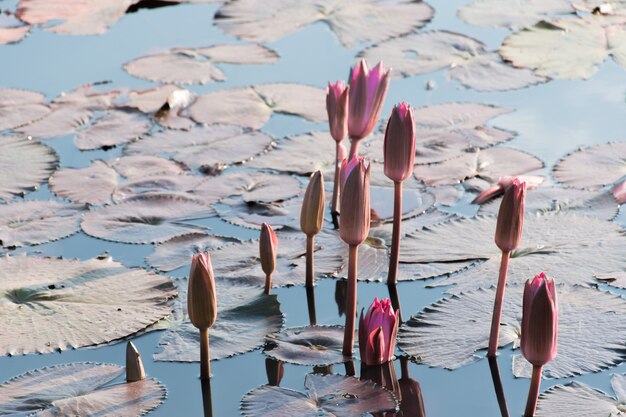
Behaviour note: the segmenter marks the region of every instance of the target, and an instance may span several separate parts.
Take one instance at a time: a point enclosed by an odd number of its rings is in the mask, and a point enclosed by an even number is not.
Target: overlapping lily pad
[[[202,228],[185,223],[186,221],[211,217],[216,213],[201,201],[179,195],[157,194],[147,194],[130,198],[121,203],[91,211],[86,214],[81,225],[83,231],[91,236],[117,242],[141,244],[162,242],[172,238],[194,232],[202,231]]]
[[[614,374],[611,379],[611,385],[615,396],[610,396],[585,384],[575,381],[569,383],[564,385],[558,385],[551,388],[541,395],[538,402],[536,416],[539,417],[584,417],[592,415],[597,416],[618,416],[623,413],[623,405],[626,400],[625,396],[626,388],[626,380],[624,375],[618,375]]]
[[[421,27],[432,18],[433,9],[425,3],[402,0],[383,1],[379,0],[364,0],[356,2],[348,0],[341,0],[330,4],[322,0],[317,0],[304,3],[297,0],[272,0],[264,2],[262,8],[253,0],[237,0],[226,4],[219,9],[215,21],[216,25],[229,34],[252,41],[271,42],[316,22],[325,22],[336,35],[344,46],[351,47],[358,43],[375,42],[411,32]]]
[[[141,57],[133,60],[124,65],[124,69],[132,75],[141,78],[164,83],[183,84],[203,84],[213,81],[225,81],[225,75],[216,64],[220,63],[237,64],[272,64],[278,59],[278,54],[273,50],[258,44],[221,44],[203,48],[174,48],[162,53]]]
[[[518,29],[533,25],[547,16],[554,15],[566,14],[575,12],[572,6],[567,0],[527,0],[523,2],[516,0],[478,0],[460,8],[458,14],[461,19],[467,23],[479,26],[500,27],[504,27],[512,29]]]
[[[503,91],[521,88],[547,81],[544,77],[535,75],[531,70],[514,68],[502,61],[498,54],[487,50],[483,43],[475,39],[457,33],[445,31],[431,31],[425,32],[413,33],[385,41],[364,50],[359,55],[370,61],[384,60],[386,64],[392,67],[395,75],[406,77],[427,73],[448,68],[447,77],[459,81],[466,87],[482,91]]]
[[[306,374],[305,382],[306,393],[269,385],[265,385],[255,389],[246,394],[241,401],[241,409],[244,416],[249,417],[259,417],[269,415],[280,417],[288,417],[292,416],[311,417],[330,415],[338,417],[352,417],[390,410],[395,410],[397,406],[397,401],[391,392],[368,380],[362,381],[356,378],[332,374],[327,375],[313,374]]]
[[[247,228],[256,229],[260,229],[263,223],[271,224],[274,229],[280,229],[286,227],[293,229],[299,229],[300,225],[300,217],[302,202],[302,197],[298,197],[286,201],[282,203],[253,203],[249,204],[245,203],[225,205],[215,205],[214,207],[218,215],[227,222],[236,225]]]
[[[149,131],[151,127],[149,120],[140,113],[133,113],[118,110],[109,112],[101,118],[97,120],[90,126],[78,132],[75,142],[79,150],[92,150],[102,148],[109,148],[126,143],[141,136]]]
[[[84,362],[76,362],[37,369],[11,379],[0,386],[0,415],[35,415],[43,417],[61,416],[96,415],[104,417],[132,417],[145,414],[155,409],[166,399],[166,389],[162,384],[152,378],[130,383],[114,383],[112,382],[124,373],[124,368],[116,365]]]
[[[578,188],[596,190],[620,180],[626,173],[626,142],[618,142],[598,145],[591,147],[578,150],[568,155],[560,161],[554,168],[554,175],[557,180],[569,186]]]
[[[47,353],[59,350],[97,345],[114,341],[136,333],[169,315],[171,311],[169,300],[177,294],[170,279],[138,269],[129,269],[110,259],[94,259],[83,261],[33,257],[22,255],[0,257],[0,293],[4,302],[0,315],[4,324],[0,342],[0,355],[18,355],[32,353]]]
[[[571,213],[559,213],[550,215],[526,215],[521,244],[512,254],[506,282],[520,284],[542,271],[556,277],[557,281],[572,284],[587,284],[593,282],[595,275],[626,269],[626,261],[620,254],[626,250],[626,238],[618,225],[595,218],[581,216]],[[496,219],[489,217],[478,217],[474,219],[451,221],[423,229],[403,239],[400,261],[410,263],[451,262],[475,261],[475,266],[431,285],[435,286],[452,285],[447,291],[456,293],[478,288],[487,288],[496,284],[500,261],[500,252],[494,242]]]
[[[327,120],[327,114],[325,110],[325,93],[323,89],[306,85],[298,84],[276,83],[221,90],[205,94],[199,97],[189,110],[191,116],[197,123],[212,124],[223,123],[257,129],[261,128],[270,118],[274,112],[299,116],[314,122],[322,122]]]
[[[270,345],[270,349],[266,349],[265,354],[277,360],[300,365],[319,366],[345,362],[353,358],[343,355],[342,350],[343,346],[344,330],[343,326],[307,326],[305,327],[291,328],[287,329],[276,335],[272,335],[268,336],[267,341]]]
[[[226,281],[217,279],[216,284],[218,319],[209,332],[212,361],[229,357],[256,349],[263,345],[265,336],[279,331],[283,323],[283,317],[280,311],[280,306],[276,295],[265,295],[261,287],[242,285],[234,285]],[[187,313],[187,278],[178,282],[179,296],[175,305],[170,327],[161,337],[158,344],[158,352],[153,356],[156,361],[194,362],[200,361],[200,341],[199,332],[190,322]],[[215,257],[214,262],[219,259]]]
[[[118,185],[117,173],[104,162],[96,160],[88,168],[63,168],[56,171],[49,179],[50,190],[58,196],[69,200],[73,202],[100,205],[110,203],[112,194]]]
[[[20,41],[30,32],[31,28],[29,25],[16,25],[18,26],[4,27],[0,27],[0,45],[15,43]]]
[[[179,175],[184,173],[183,167],[178,163],[169,159],[148,155],[140,155],[124,156],[111,161],[110,164],[120,175],[130,180],[137,179],[149,176],[160,175]]]
[[[0,245],[7,247],[17,247],[27,245],[34,245],[56,240],[69,236],[79,231],[83,210],[83,206],[68,205],[52,201],[20,201],[0,206]]]
[[[592,288],[560,285],[556,288],[559,299],[559,340],[557,357],[544,367],[544,377],[560,378],[592,372],[597,372],[616,365],[626,359],[622,341],[626,335],[626,326],[619,316],[626,313],[626,301],[620,297]],[[399,330],[398,343],[399,348],[427,365],[455,369],[481,359],[488,343],[490,321],[495,293],[495,288],[471,291],[444,299],[430,306],[404,324]],[[500,347],[512,344],[518,348],[521,322],[523,285],[509,286],[506,290],[506,299],[503,310],[499,343]],[[514,357],[513,371],[516,377],[529,376],[532,368],[520,355]],[[556,282],[564,282],[558,275],[554,277]]]
[[[51,111],[44,103],[45,98],[43,94],[26,90],[10,89],[0,89],[0,130],[18,127],[46,116]]]
[[[57,166],[58,160],[56,155],[53,150],[42,144],[23,138],[15,136],[0,136],[0,200],[8,200],[17,195],[23,194],[34,189],[41,183],[47,180],[47,179]]]

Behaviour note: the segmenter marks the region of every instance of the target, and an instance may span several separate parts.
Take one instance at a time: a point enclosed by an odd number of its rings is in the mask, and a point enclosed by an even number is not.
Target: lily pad
[[[513,176],[532,173],[543,168],[543,162],[536,157],[525,152],[514,149],[501,147],[495,147],[484,150],[477,150],[453,159],[446,160],[440,163],[425,165],[416,165],[414,169],[414,176],[429,186],[452,185],[474,178],[479,178],[495,183],[501,176]]]
[[[11,379],[0,386],[0,415],[35,415],[43,417],[61,416],[96,415],[104,417],[132,417],[145,414],[155,409],[166,399],[166,388],[155,379],[145,379],[137,382],[112,384],[112,382],[124,373],[124,368],[116,365],[84,362],[76,362],[37,369]]]
[[[624,360],[626,353],[622,348],[626,327],[619,315],[626,313],[626,299],[589,287],[559,285],[557,289],[559,300],[559,336],[557,357],[544,367],[544,377],[561,378],[599,371],[616,365]],[[480,351],[487,347],[495,288],[467,292],[438,301],[401,326],[398,336],[398,345],[401,350],[431,366],[455,369],[478,360],[483,356]],[[508,285],[506,291],[506,301],[503,308],[499,346],[503,347],[512,343],[515,348],[519,347],[523,285]],[[528,377],[532,368],[519,354],[513,357],[513,371],[516,377]],[[555,275],[556,282],[563,282],[559,275]]]
[[[286,329],[275,335],[268,336],[267,341],[272,347],[265,350],[265,354],[277,360],[300,365],[321,366],[345,362],[353,358],[343,355],[342,350],[343,346],[344,330],[343,326],[308,326],[302,327]]]
[[[96,160],[88,168],[63,168],[56,171],[49,179],[49,185],[52,192],[58,196],[69,200],[76,203],[82,203],[98,205],[107,204],[111,202],[111,196],[118,184],[117,173],[104,162]]]
[[[269,415],[277,417],[288,417],[292,416],[311,417],[324,416],[349,417],[364,416],[369,413],[373,413],[396,409],[398,403],[393,393],[368,380],[362,381],[356,378],[333,374],[324,375],[318,374],[306,374],[305,379],[306,393],[296,391],[284,388],[267,385],[262,386],[251,391],[244,396],[241,401],[242,414],[247,417],[257,417]]]
[[[0,136],[0,200],[8,200],[15,196],[34,190],[39,184],[47,180],[58,164],[58,158],[52,149],[35,141],[25,139],[15,136]]]
[[[596,190],[620,180],[626,173],[626,163],[623,162],[626,158],[626,142],[617,142],[615,143],[609,143],[581,149],[568,155],[556,164],[554,168],[554,175],[556,179],[566,185],[578,188]]]
[[[208,207],[201,201],[177,195],[140,195],[118,204],[90,211],[85,215],[81,226],[84,232],[91,236],[111,241],[127,243],[143,244],[163,242],[172,238],[194,232],[202,231],[202,228],[184,223],[186,221],[211,217],[215,214],[214,210]]]
[[[275,230],[287,227],[296,230],[300,228],[300,216],[303,197],[301,196],[282,203],[245,203],[225,205],[215,205],[214,207],[220,218],[229,223],[242,227],[260,230],[263,223],[271,224]]]
[[[180,175],[185,172],[180,164],[169,159],[147,155],[134,155],[130,156],[123,156],[109,163],[120,175],[130,180],[142,178],[150,176],[165,175]]]
[[[30,122],[40,119],[50,113],[50,109],[44,104],[45,96],[40,93],[30,91],[14,89],[0,89],[0,130],[19,127]]]
[[[222,71],[214,64],[218,63],[239,64],[269,64],[277,61],[278,55],[275,51],[259,44],[222,44],[204,48],[173,48],[163,53],[145,56],[133,60],[124,65],[125,70],[134,76],[157,82],[179,84],[203,84],[213,81],[224,81],[225,77]]]
[[[94,259],[83,261],[33,257],[22,255],[0,257],[0,292],[4,301],[1,315],[5,328],[0,339],[0,355],[18,355],[32,353],[47,353],[59,350],[97,345],[114,341],[139,332],[171,313],[170,300],[177,294],[170,279],[150,273],[142,269],[129,269],[110,259]]]
[[[218,278],[220,274],[216,273],[217,278],[216,285],[218,316],[216,323],[209,331],[211,354],[211,360],[218,360],[257,349],[263,345],[265,336],[279,331],[283,324],[283,318],[277,296],[264,294],[262,287],[239,285],[234,285]],[[190,323],[187,312],[187,279],[178,280],[179,296],[175,304],[170,328],[160,338],[158,344],[158,352],[153,356],[155,361],[200,362],[200,340],[199,331]],[[219,261],[217,255],[213,261]]]
[[[502,91],[521,88],[547,81],[544,77],[538,76],[528,69],[520,69],[512,67],[503,61],[495,52],[487,50],[485,44],[475,39],[457,33],[445,31],[431,31],[427,32],[412,33],[405,36],[393,38],[370,47],[360,52],[359,56],[373,62],[381,60],[393,68],[395,76],[410,77],[415,75],[428,73],[448,68],[447,76],[460,82],[466,87],[475,89],[479,91]]]
[[[119,203],[126,200],[134,199],[141,196],[156,195],[163,194],[173,196],[179,196],[184,198],[201,199],[195,192],[206,179],[202,177],[185,173],[185,174],[173,176],[171,175],[154,175],[133,179],[124,183],[117,187],[112,197],[115,202]],[[207,201],[202,200],[203,204],[210,205]]]
[[[611,379],[611,385],[615,394],[614,396],[609,396],[601,391],[592,388],[585,384],[573,381],[564,385],[558,385],[550,388],[539,397],[536,414],[537,417],[585,417],[590,415],[599,416],[618,416],[623,413],[623,404],[626,399],[624,396],[626,389],[626,380],[624,375],[616,375],[614,374]]]
[[[542,270],[559,282],[573,284],[586,284],[594,282],[594,275],[626,269],[626,261],[620,254],[626,250],[626,238],[618,225],[595,218],[581,216],[571,213],[559,213],[550,215],[529,215],[525,218],[523,235],[520,247],[512,252],[506,282],[521,284]],[[432,284],[432,286],[457,285],[446,291],[456,293],[478,288],[487,288],[496,284],[500,261],[500,252],[494,242],[496,219],[491,217],[478,217],[474,219],[466,219],[447,222],[427,228],[405,237],[402,241],[401,262],[416,263],[474,261],[474,266],[462,272]]]
[[[167,130],[150,135],[128,145],[125,149],[125,153],[131,155],[158,155],[167,156],[193,169],[200,169],[211,172],[225,168],[228,164],[235,164],[244,162],[257,155],[270,146],[272,140],[270,136],[257,131],[248,131],[240,127],[227,125],[217,125],[206,127],[198,127],[189,131]]]
[[[20,26],[8,27],[0,27],[0,45],[10,44],[18,42],[22,40],[30,32],[31,28],[29,25],[18,25]]]
[[[142,114],[120,111],[110,111],[101,118],[97,120],[90,126],[78,132],[75,142],[79,150],[92,150],[102,148],[108,148],[123,144],[139,137],[148,132],[151,128],[150,122]]]
[[[180,88],[174,85],[161,85],[150,89],[131,91],[128,93],[124,106],[137,109],[145,113],[153,113],[159,110],[167,101],[169,96],[175,91],[179,90]]]
[[[322,122],[327,120],[327,114],[325,110],[325,91],[320,88],[299,84],[278,83],[274,84],[264,84],[251,87],[244,87],[222,90],[205,94],[199,97],[189,109],[190,115],[196,122],[206,124],[217,124],[222,123],[257,129],[261,128],[270,118],[274,112],[299,116],[313,122]]]
[[[458,12],[459,18],[469,24],[478,26],[497,27],[503,27],[517,30],[534,24],[546,17],[552,15],[569,14],[575,12],[572,6],[567,0],[526,0],[522,2],[518,0],[479,0],[471,3],[460,8]]]
[[[73,133],[80,127],[88,123],[93,113],[90,109],[80,106],[68,105],[64,105],[56,108],[46,116],[18,129],[17,132],[39,139],[48,139],[54,137],[61,136]]]
[[[0,206],[0,245],[7,247],[18,247],[28,245],[34,245],[61,239],[79,231],[83,210],[83,206],[68,205],[52,201],[20,201]]]
[[[408,33],[420,28],[432,18],[433,9],[425,3],[402,0],[383,1],[379,0],[364,0],[356,2],[348,0],[342,0],[329,4],[323,0],[319,0],[303,3],[297,0],[271,0],[263,3],[262,8],[253,0],[237,0],[226,4],[219,9],[216,15],[215,24],[229,34],[247,40],[262,42],[272,42],[290,33],[320,21],[326,23],[339,39],[343,46],[351,47],[359,43],[375,42]]]

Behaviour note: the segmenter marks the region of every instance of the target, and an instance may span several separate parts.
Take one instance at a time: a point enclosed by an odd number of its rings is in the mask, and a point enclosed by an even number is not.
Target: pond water
[[[156,84],[130,76],[122,68],[123,64],[134,58],[171,47],[197,47],[234,41],[211,23],[219,4],[184,4],[153,9],[143,9],[125,16],[102,36],[61,36],[36,28],[25,40],[13,45],[0,46],[0,86],[40,91],[50,99],[84,84],[107,80],[112,88],[146,89]],[[518,133],[508,146],[532,153],[546,162],[546,175],[560,158],[580,147],[624,139],[626,72],[609,59],[601,65],[598,74],[586,81],[554,81],[520,90],[483,93],[460,87],[459,83],[447,79],[442,71],[392,80],[382,115],[386,118],[395,102],[406,101],[415,107],[451,102],[479,102],[510,108],[516,111],[497,118],[497,126]],[[267,45],[279,53],[280,59],[274,65],[222,65],[227,81],[188,88],[198,93],[268,82],[292,82],[324,87],[329,80],[344,79],[363,45],[345,49],[325,24],[319,23],[304,28]],[[496,416],[500,414],[487,360],[482,360],[453,371],[410,363],[410,373],[421,385],[427,415],[438,417],[458,416]],[[132,338],[142,355],[147,374],[161,381],[169,390],[165,401],[151,416],[195,416],[204,413],[198,364],[158,362],[151,360],[161,332],[152,332]],[[239,400],[250,390],[266,383],[265,357],[260,349],[234,357],[212,362],[212,405],[214,416],[239,416]],[[88,259],[105,252],[128,267],[147,267],[144,258],[153,252],[154,245],[133,245],[108,242],[90,237],[81,232],[68,238],[38,246],[19,248],[14,251],[69,258]],[[88,361],[124,364],[125,341],[98,348],[88,348],[41,355],[31,355],[0,358],[0,380],[4,381],[28,370],[60,363]],[[509,33],[507,29],[486,29],[464,24],[455,12],[466,0],[429,0],[436,13],[424,30],[444,29],[476,37],[495,50]],[[74,135],[66,135],[45,142],[59,154],[61,167],[86,168],[93,160],[110,158],[121,154],[121,149],[79,152],[73,144]],[[509,347],[500,350],[499,361],[504,391],[511,415],[522,415],[530,380],[513,378],[510,367],[513,350]],[[426,288],[424,281],[400,282],[398,289],[404,317],[414,314],[444,296],[445,288]],[[287,328],[309,324],[304,286],[275,289]],[[321,324],[343,324],[335,303],[335,279],[321,279],[315,287],[317,321]],[[325,123],[308,122],[296,117],[275,114],[262,130],[276,138],[327,128]],[[220,235],[230,235],[243,239],[256,238],[257,232],[214,219],[194,222]],[[303,391],[304,375],[313,371],[310,367],[286,364],[281,386]],[[626,372],[626,364],[575,379],[610,393],[610,374]],[[359,309],[368,305],[374,297],[388,297],[387,287],[382,283],[359,283]],[[471,216],[476,210],[467,196],[458,204],[445,210]],[[27,200],[56,198],[44,184],[39,190],[26,195]],[[543,380],[542,390],[574,379]],[[0,8],[14,10],[16,0],[0,0]],[[189,268],[185,267],[172,271],[171,276],[185,277]],[[333,365],[332,372],[345,374],[344,365]],[[434,81],[436,86],[432,91],[425,88],[428,81]],[[623,225],[626,221],[621,214],[615,221]]]

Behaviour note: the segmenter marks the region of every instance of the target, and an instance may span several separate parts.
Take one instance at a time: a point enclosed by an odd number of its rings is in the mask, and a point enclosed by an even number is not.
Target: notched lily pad
[[[257,417],[270,415],[278,417],[288,417],[292,416],[313,417],[328,415],[339,417],[352,417],[396,409],[398,404],[393,393],[368,380],[362,381],[356,378],[332,374],[327,375],[313,374],[306,374],[305,379],[306,393],[296,391],[284,388],[267,385],[262,386],[251,391],[244,396],[241,401],[242,414],[247,417]]]
[[[164,272],[169,272],[176,269],[190,264],[190,260],[195,253],[215,250],[227,244],[237,242],[237,239],[216,236],[212,236],[201,233],[193,233],[177,237],[156,246],[154,252],[146,258],[146,262],[154,268]]]
[[[140,113],[134,113],[116,110],[109,112],[88,127],[79,131],[76,137],[75,142],[79,150],[93,150],[101,148],[105,149],[126,143],[139,137],[146,133],[151,129],[151,125],[148,119]]]
[[[343,326],[307,326],[302,327],[286,329],[275,335],[268,336],[267,341],[270,347],[265,349],[265,354],[277,360],[300,365],[319,366],[345,362],[353,358],[343,355],[342,350],[343,346],[344,330]]]
[[[613,183],[622,178],[626,173],[626,142],[617,142],[615,143],[608,143],[580,149],[568,155],[558,162],[554,168],[554,175],[557,180],[568,186],[584,189],[596,190]]]
[[[130,383],[111,383],[124,373],[124,368],[116,365],[84,362],[75,362],[36,369],[11,379],[0,385],[0,415],[35,415],[43,417],[61,416],[96,415],[104,417],[132,417],[146,414],[155,409],[166,399],[166,389],[162,384],[152,378]]]
[[[45,96],[40,93],[31,91],[14,89],[0,89],[0,131],[6,129],[19,127],[30,122],[40,119],[50,113],[50,109],[44,104]]]
[[[72,235],[80,230],[80,223],[84,209],[82,206],[64,204],[54,201],[20,201],[0,206],[0,244],[5,247],[18,247],[28,245],[34,245],[56,240]]]
[[[33,353],[47,353],[59,350],[97,345],[114,341],[139,332],[171,313],[170,300],[177,294],[170,279],[139,269],[129,269],[110,259],[94,259],[83,261],[31,257],[22,255],[0,257],[0,298],[4,302],[0,317],[5,324],[0,339],[0,355],[17,355]]]
[[[503,27],[516,30],[522,28],[533,25],[547,16],[554,15],[569,14],[575,12],[572,6],[567,0],[528,0],[521,2],[517,0],[478,0],[462,7],[458,10],[458,15],[462,20],[471,25],[493,27]]]
[[[261,287],[242,285],[235,285],[219,279],[219,274],[215,273],[218,278],[216,284],[217,304],[219,313],[217,321],[209,331],[211,354],[211,359],[216,360],[229,357],[256,349],[262,346],[266,335],[279,331],[283,324],[283,317],[280,311],[280,306],[276,295],[265,295]],[[158,352],[153,356],[155,361],[200,362],[200,342],[199,331],[189,321],[187,310],[187,293],[188,279],[178,280],[179,296],[174,305],[174,311],[169,329],[160,338],[158,344]],[[219,259],[215,257],[214,262]]]
[[[111,202],[111,196],[118,184],[117,173],[104,162],[96,160],[88,168],[63,168],[56,171],[49,179],[49,185],[52,192],[56,195],[76,203],[81,203],[99,205],[107,204]]]
[[[120,157],[109,163],[120,175],[130,180],[138,179],[150,176],[167,175],[167,176],[180,175],[185,172],[182,166],[178,163],[169,159],[147,155],[133,155]]]

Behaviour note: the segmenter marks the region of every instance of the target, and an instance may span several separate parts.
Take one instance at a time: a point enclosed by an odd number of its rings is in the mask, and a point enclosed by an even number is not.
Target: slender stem
[[[534,417],[536,408],[540,389],[541,378],[542,374],[542,366],[538,365],[534,365],[531,379],[531,383],[528,396],[524,417]]]
[[[401,378],[406,379],[410,378],[409,369],[409,362],[408,358],[404,357],[400,357],[401,367]]]
[[[339,196],[340,166],[341,161],[339,161],[340,146],[340,142],[336,142],[335,174],[334,177],[333,194],[331,202],[331,212],[333,223],[334,228],[337,229],[339,228],[338,219],[337,220],[339,201]]]
[[[348,272],[348,283],[346,305],[346,316],[344,337],[343,346],[343,354],[346,356],[352,356],[352,354],[354,343],[355,321],[357,310],[357,269],[358,249],[358,245],[350,245],[349,249]]]
[[[491,374],[497,399],[502,417],[509,417],[509,414],[506,402],[506,400],[499,370],[497,359],[496,357],[489,357],[488,360],[491,372]]]
[[[264,293],[269,295],[272,284],[271,272],[270,274],[266,274],[266,278],[265,283]]]
[[[397,275],[399,259],[400,232],[402,217],[402,182],[394,182],[394,211],[392,237],[391,250],[387,285],[395,285],[397,282]]]
[[[314,287],[310,286],[312,287],[306,287],[307,301],[308,311],[310,323],[311,327],[317,324],[316,319],[315,296]]]
[[[210,379],[205,380],[201,380],[201,385],[203,404],[204,413],[204,417],[213,417],[212,402],[211,386]]]
[[[344,363],[345,371],[346,376],[353,376],[356,374],[355,365],[353,360],[350,360]]]
[[[350,148],[348,160],[352,160],[352,158],[358,155],[358,150],[361,139],[352,139],[351,137],[350,142],[351,143]]]
[[[210,354],[209,341],[208,328],[200,329],[200,335],[201,365],[200,363],[201,371],[201,379],[206,380],[210,379]]]
[[[307,235],[306,252],[306,287],[313,287],[314,283],[314,235]]]
[[[390,295],[390,299],[393,307],[396,312],[398,312],[398,318],[400,322],[401,325],[403,321],[402,319],[402,315],[400,301],[397,289],[397,285],[388,285],[388,290]]]
[[[488,357],[495,357],[498,347],[500,322],[504,296],[506,284],[506,277],[510,255],[510,252],[502,252],[502,254],[496,293],[492,318],[488,352]]]

